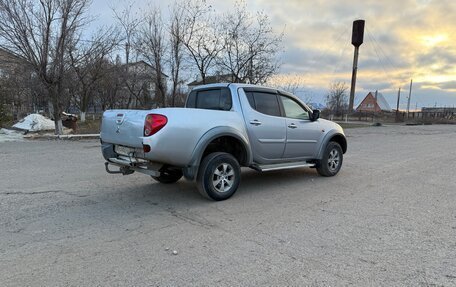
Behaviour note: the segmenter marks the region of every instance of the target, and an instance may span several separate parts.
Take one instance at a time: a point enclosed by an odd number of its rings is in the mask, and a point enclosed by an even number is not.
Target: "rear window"
[[[232,106],[232,101],[230,91],[228,88],[215,88],[217,89],[200,90],[192,91],[189,95],[187,101],[186,107],[189,108],[212,109],[213,110],[230,110]]]

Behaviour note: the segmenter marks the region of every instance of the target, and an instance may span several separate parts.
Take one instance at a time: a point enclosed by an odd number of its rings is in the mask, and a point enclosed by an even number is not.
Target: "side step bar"
[[[253,169],[262,172],[266,171],[281,170],[286,169],[290,169],[304,167],[315,167],[316,165],[315,163],[311,163],[307,162],[303,161],[305,162],[291,162],[275,164],[261,165],[254,164],[249,167]]]

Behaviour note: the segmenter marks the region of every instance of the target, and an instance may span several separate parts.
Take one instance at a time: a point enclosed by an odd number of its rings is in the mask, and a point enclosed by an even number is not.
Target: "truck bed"
[[[225,111],[185,108],[162,108],[164,109],[142,110],[108,110],[103,115],[100,137],[103,143],[135,148],[143,148],[143,145],[149,145],[151,150],[143,155],[145,159],[166,164],[183,167],[188,165],[196,147],[205,134],[218,127],[243,127],[240,133],[246,135],[243,118],[239,113],[231,111]],[[148,114],[159,114],[167,117],[167,124],[160,130],[156,133],[148,137],[144,137],[144,123],[145,119]]]

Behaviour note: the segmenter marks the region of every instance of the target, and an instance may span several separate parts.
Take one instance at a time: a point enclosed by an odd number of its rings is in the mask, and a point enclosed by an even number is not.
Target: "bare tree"
[[[347,111],[348,107],[347,85],[343,82],[337,82],[331,84],[328,92],[326,96],[326,104],[328,109],[337,116],[343,115],[343,113]]]
[[[268,16],[262,12],[258,12],[255,14],[248,12],[245,2],[241,1],[236,3],[234,11],[223,16],[221,24],[224,44],[224,49],[219,55],[219,63],[224,71],[232,75],[234,82],[248,82],[254,84],[264,83],[273,75],[277,72],[279,65],[276,56],[280,49],[283,35],[274,33]]]
[[[171,96],[171,106],[175,107],[177,103],[176,99],[179,95],[179,91],[180,87],[183,83],[181,72],[182,67],[183,69],[184,57],[184,46],[182,41],[185,31],[184,20],[185,12],[185,8],[177,2],[175,2],[170,14],[169,31],[169,59],[170,73],[172,85]]]
[[[81,44],[69,50],[70,65],[76,77],[79,88],[76,97],[76,102],[80,110],[80,118],[81,122],[85,122],[85,116],[90,102],[93,101],[100,80],[107,71],[106,66],[110,64],[107,59],[118,43],[115,30],[111,29],[106,29],[98,32],[91,40]]]
[[[135,63],[138,55],[134,49],[134,42],[137,35],[138,28],[143,20],[136,15],[134,15],[133,6],[133,2],[130,0],[122,10],[117,10],[112,8],[113,13],[120,31],[124,48],[125,64],[122,71],[123,77],[123,81],[129,92],[127,108],[131,107],[133,97],[138,98],[142,90],[137,80],[137,75],[134,70],[132,74],[130,70],[131,66],[130,64],[132,56]]]
[[[96,93],[96,97],[98,101],[101,105],[102,110],[113,109],[119,106],[118,102],[119,100],[117,96],[120,89],[119,82],[115,80],[114,74],[109,69],[103,75],[98,86],[98,92]]]
[[[85,16],[90,2],[89,0],[19,0],[15,1],[5,0],[0,0],[0,46],[11,53],[24,60],[31,65],[46,88],[48,96],[52,103],[56,134],[62,134],[61,110],[61,96],[64,91],[63,81],[67,67],[66,62],[66,53],[68,46],[75,42],[73,40],[87,20]]]
[[[312,93],[306,88],[305,83],[305,78],[303,75],[294,73],[296,74],[284,74],[274,75],[268,79],[267,84],[268,86],[291,93],[297,96],[303,100],[308,106],[312,102],[313,98]]]
[[[211,5],[207,4],[205,0],[187,0],[181,4],[185,6],[186,12],[184,18],[184,32],[182,35],[181,41],[188,52],[191,60],[195,65],[202,80],[203,84],[206,83],[206,78],[211,70],[215,66],[218,55],[223,49],[223,40],[218,36],[219,32],[219,28],[216,22]]]
[[[103,67],[104,71],[101,78],[97,84],[98,90],[96,94],[96,99],[101,105],[102,110],[118,108],[127,107],[127,102],[120,92],[122,88],[123,84],[122,79],[122,69],[123,69],[121,65],[120,56],[117,56],[115,62],[107,61],[106,65]]]
[[[295,94],[305,91],[305,79],[303,75],[297,74],[281,74],[279,75],[275,75],[272,77],[268,79],[267,84],[272,87]]]
[[[155,101],[159,103],[164,107],[166,106],[166,83],[164,73],[164,66],[166,47],[164,29],[164,25],[161,17],[160,12],[157,8],[153,8],[145,14],[145,20],[141,28],[139,29],[136,41],[136,46],[141,56],[147,64],[148,63],[152,68],[152,75],[155,88]]]

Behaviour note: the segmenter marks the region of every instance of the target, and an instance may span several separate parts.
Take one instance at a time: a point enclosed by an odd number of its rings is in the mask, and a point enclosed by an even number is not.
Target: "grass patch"
[[[372,126],[372,123],[366,124],[356,123],[352,123],[338,122],[338,123],[343,129],[356,128],[368,127]]]
[[[6,128],[8,129],[12,127],[13,124],[14,126],[15,122],[12,120],[2,120],[4,121],[0,121],[0,128]]]

